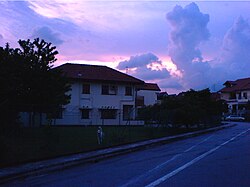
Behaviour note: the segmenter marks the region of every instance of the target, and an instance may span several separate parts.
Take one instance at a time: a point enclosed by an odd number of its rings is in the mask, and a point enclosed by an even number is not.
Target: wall
[[[157,93],[159,93],[159,91],[149,90],[141,90],[137,92],[138,97],[139,96],[143,96],[144,98],[144,103],[146,106],[151,105],[153,105],[157,103]]]
[[[102,87],[102,83],[90,83],[90,94],[82,94],[82,82],[76,82],[72,84],[72,89],[70,93],[71,95],[71,100],[69,104],[65,106],[63,113],[63,119],[56,119],[55,124],[62,125],[125,125],[129,123],[135,125],[141,125],[144,123],[141,121],[132,121],[128,122],[123,120],[123,105],[131,105],[135,106],[135,88],[136,87],[132,86],[133,93],[132,96],[125,96],[125,85],[118,85],[117,95],[101,95]],[[117,110],[117,115],[116,119],[101,119],[101,114],[100,110],[105,108],[111,108]],[[90,119],[81,119],[81,112],[80,108],[85,108],[90,109]],[[135,116],[135,109],[133,112],[133,119]]]

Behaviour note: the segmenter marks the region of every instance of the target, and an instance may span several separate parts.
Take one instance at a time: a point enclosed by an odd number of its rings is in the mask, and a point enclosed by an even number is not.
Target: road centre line
[[[234,140],[238,137],[250,131],[250,128],[238,134],[232,138],[228,140],[216,147],[210,150],[195,158],[189,162],[180,167],[173,171],[167,174],[151,183],[144,187],[154,187],[165,181],[171,177],[175,175],[181,171],[192,165],[200,160],[205,157],[214,152],[223,146]]]
[[[192,146],[181,153],[175,155],[170,159],[164,162],[159,165],[158,165],[152,169],[141,175],[128,181],[128,182],[120,186],[121,187],[126,187],[134,184],[141,180],[143,178],[150,175],[151,174],[157,170],[161,169],[163,167],[172,161],[179,157],[183,155],[183,153],[188,153],[186,152],[190,151],[199,145],[205,142],[213,136],[215,135],[210,135],[210,136],[206,138],[200,142]]]

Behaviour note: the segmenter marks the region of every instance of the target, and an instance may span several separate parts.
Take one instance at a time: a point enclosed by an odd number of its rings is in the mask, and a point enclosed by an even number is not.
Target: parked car
[[[245,118],[240,116],[234,115],[230,115],[226,117],[225,120],[230,121],[244,121],[245,119]]]

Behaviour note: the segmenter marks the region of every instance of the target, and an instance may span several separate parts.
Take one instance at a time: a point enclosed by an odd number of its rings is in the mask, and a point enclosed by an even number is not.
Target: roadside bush
[[[191,89],[191,90],[179,94],[175,96],[169,96],[165,97],[161,104],[156,104],[152,106],[145,107],[139,111],[139,115],[141,119],[144,119],[147,124],[151,121],[155,121],[160,124],[167,127],[169,123],[173,128],[177,128],[183,126],[183,124],[187,128],[198,126],[217,124],[220,123],[220,118],[218,118],[227,108],[223,101],[217,101],[212,99],[209,89],[199,90],[201,91],[196,91]]]

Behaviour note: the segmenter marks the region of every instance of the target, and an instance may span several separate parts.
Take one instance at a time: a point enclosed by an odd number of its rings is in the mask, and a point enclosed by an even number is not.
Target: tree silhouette
[[[55,61],[57,60],[55,56],[58,54],[56,47],[51,44],[37,38],[32,42],[29,40],[20,40],[18,41],[20,48],[11,49],[8,43],[5,47],[0,47],[0,82],[1,86],[0,97],[0,108],[1,112],[0,116],[5,125],[13,124],[14,121],[17,117],[18,112],[30,112],[31,116],[30,125],[34,125],[34,117],[36,113],[44,113],[51,114],[55,112],[63,105],[67,104],[71,96],[66,94],[70,90],[70,86],[60,70],[52,68]]]
[[[160,124],[165,125],[171,124],[174,127],[179,127],[184,125],[188,128],[195,125],[204,125],[209,124],[209,125],[217,123],[220,119],[221,114],[225,111],[225,105],[222,100],[217,101],[212,99],[211,94],[209,89],[206,89],[198,91],[191,89],[189,91],[183,92],[176,96],[167,96],[161,103],[156,105],[143,108],[139,113],[142,119],[144,119],[147,121],[154,121]]]

